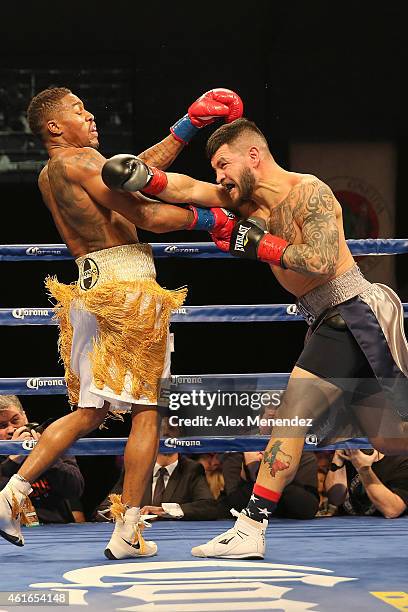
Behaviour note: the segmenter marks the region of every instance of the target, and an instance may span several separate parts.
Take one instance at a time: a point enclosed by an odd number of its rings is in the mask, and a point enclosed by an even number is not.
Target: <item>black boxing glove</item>
[[[148,194],[155,195],[164,190],[167,185],[167,177],[166,173],[154,167],[150,167],[141,160],[135,156],[130,154],[118,154],[107,160],[103,166],[101,174],[103,182],[112,190],[120,191],[124,190],[129,192],[142,191]]]
[[[265,229],[265,224],[264,220],[256,217],[249,217],[248,219],[237,222],[234,227],[231,236],[229,252],[234,256],[258,260],[285,268],[282,258],[285,251],[289,244],[286,240],[268,233]]]

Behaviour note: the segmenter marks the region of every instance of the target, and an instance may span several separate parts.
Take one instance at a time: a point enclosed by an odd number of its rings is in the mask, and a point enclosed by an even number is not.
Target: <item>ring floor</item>
[[[62,594],[69,599],[69,608],[63,603],[55,607],[61,610],[121,610],[147,612],[194,612],[268,610],[297,611],[310,610],[323,612],[408,610],[408,517],[392,520],[375,517],[330,517],[308,521],[272,520],[267,531],[267,553],[264,561],[198,559],[191,556],[190,549],[231,527],[232,521],[199,522],[161,521],[145,532],[146,539],[154,539],[160,547],[156,558],[107,562],[102,552],[110,536],[112,525],[107,523],[94,523],[42,526],[24,529],[26,544],[22,549],[0,540],[0,610],[51,610],[50,606],[37,605],[9,606],[5,600],[10,592]]]

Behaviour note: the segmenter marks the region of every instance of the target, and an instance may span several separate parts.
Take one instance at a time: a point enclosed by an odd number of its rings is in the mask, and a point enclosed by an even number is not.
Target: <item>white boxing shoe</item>
[[[104,554],[108,559],[113,560],[153,556],[157,554],[157,546],[155,542],[151,541],[145,541],[141,533],[145,527],[151,527],[146,518],[151,518],[155,515],[147,515],[142,517],[140,513],[140,508],[133,507],[128,509],[122,504],[118,495],[110,496],[112,503],[110,510],[112,515],[115,519],[115,527],[110,540],[106,547]]]
[[[204,544],[192,548],[192,555],[198,557],[210,557],[232,559],[263,559],[265,551],[265,532],[269,522],[265,518],[261,523],[250,518],[244,514],[232,509],[230,513],[237,517],[235,524],[232,528]]]
[[[0,493],[0,535],[9,542],[20,547],[24,545],[24,538],[21,531],[21,521],[24,525],[24,513],[23,508],[27,495],[33,490],[27,481],[21,480],[16,474],[10,478],[8,483]]]

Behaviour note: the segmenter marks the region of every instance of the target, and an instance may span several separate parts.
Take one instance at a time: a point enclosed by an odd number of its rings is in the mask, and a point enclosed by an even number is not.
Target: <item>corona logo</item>
[[[289,304],[286,309],[286,313],[289,315],[297,315],[298,313],[297,307],[296,304]]]
[[[47,309],[32,309],[16,308],[12,310],[12,316],[17,319],[24,319],[25,317],[38,316],[49,316],[49,310]]]
[[[165,248],[163,252],[173,254],[171,253],[190,254],[195,254],[200,252],[199,248],[182,247],[175,245],[170,245],[166,247]]]
[[[64,380],[59,378],[49,379],[39,378],[33,377],[35,378],[29,378],[26,383],[27,388],[31,389],[35,389],[37,390],[42,387],[47,387],[64,386]]]
[[[22,443],[22,448],[25,450],[29,451],[33,450],[37,443],[37,440],[31,439],[27,440],[24,440]]]

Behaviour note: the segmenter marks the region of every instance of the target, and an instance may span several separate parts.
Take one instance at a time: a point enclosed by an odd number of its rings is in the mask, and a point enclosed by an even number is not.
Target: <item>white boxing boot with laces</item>
[[[21,524],[25,524],[23,507],[27,497],[32,491],[30,483],[16,474],[12,476],[7,484],[0,493],[0,535],[9,542],[17,546],[24,546],[24,538],[21,531]]]
[[[157,552],[157,545],[152,541],[145,541],[141,533],[145,527],[151,527],[151,524],[146,520],[156,515],[146,515],[142,517],[140,513],[140,508],[135,507],[127,508],[121,501],[121,495],[109,495],[112,504],[110,508],[110,513],[115,522],[115,527],[110,540],[106,547],[104,553],[107,558],[111,560],[123,559],[154,556]]]
[[[244,514],[232,509],[231,514],[237,518],[235,524],[232,528],[204,544],[194,547],[191,552],[193,556],[200,557],[208,557],[232,559],[263,559],[265,551],[265,532],[269,522],[265,519],[261,522],[255,521]]]

